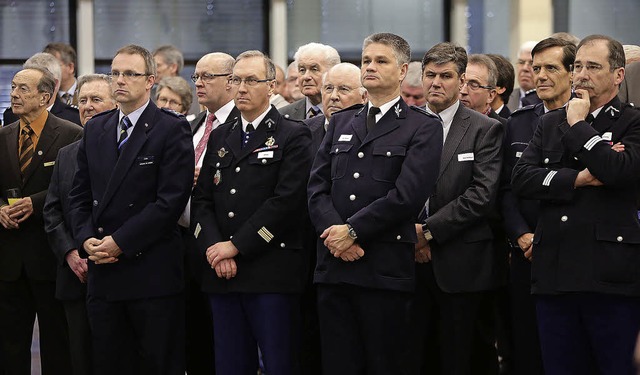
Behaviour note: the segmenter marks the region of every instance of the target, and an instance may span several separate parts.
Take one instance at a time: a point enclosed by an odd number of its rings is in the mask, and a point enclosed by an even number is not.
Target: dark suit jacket
[[[205,123],[207,111],[206,110],[197,114],[195,118],[190,122],[191,129],[193,134],[195,134],[201,126]],[[219,119],[219,122],[222,124],[229,121],[240,118],[240,111],[234,105],[234,107],[226,119]]]
[[[78,125],[81,125],[78,108],[74,106],[70,106],[61,101],[60,97],[56,97],[56,99],[50,111],[53,114],[57,117],[69,121]],[[4,119],[4,124],[7,125],[19,120],[17,116],[13,114],[11,107],[8,107],[5,111],[3,115]]]
[[[84,298],[86,294],[86,284],[82,283],[68,265],[66,261],[66,255],[70,250],[77,249],[73,238],[70,213],[69,196],[72,186],[75,173],[77,169],[77,152],[81,141],[77,141],[59,150],[49,187],[43,211],[45,230],[48,236],[50,245],[57,259],[56,298],[63,300],[72,300]]]
[[[507,106],[506,103],[505,104],[500,111],[499,113],[498,111],[498,115],[506,119],[508,119],[510,116],[512,112]]]
[[[634,103],[635,106],[640,106],[640,62],[634,62],[629,64],[628,64],[625,70],[625,78],[620,87],[620,92],[618,96],[622,102],[630,103]]]
[[[307,110],[306,105],[306,96],[304,98],[278,109],[279,112],[286,118],[294,120],[299,120],[301,121],[306,119]]]
[[[604,106],[592,125],[582,120],[570,128],[566,121],[566,112],[564,108],[543,115],[532,139],[514,168],[512,182],[514,191],[524,198],[540,200],[540,214],[533,241],[532,292],[536,294],[553,294],[569,292],[589,292],[640,296],[640,227],[636,200],[640,173],[640,110],[622,103],[617,97]],[[585,167],[605,186],[574,188],[576,176]],[[611,150],[611,143],[622,142],[625,146],[624,153]]]
[[[505,126],[507,122],[507,118],[505,118],[501,116],[492,109],[491,110],[488,116],[489,117],[498,121],[504,126]]]
[[[178,293],[184,288],[182,242],[177,226],[177,221],[188,199],[193,181],[194,165],[194,152],[189,124],[184,117],[171,111],[159,109],[153,102],[149,102],[138,121],[127,143],[118,158],[117,149],[117,128],[119,120],[119,110],[105,112],[93,117],[85,130],[85,135],[78,151],[78,167],[70,197],[72,220],[77,247],[84,256],[83,242],[92,237],[101,238],[110,234],[123,252],[116,263],[103,265],[89,264],[88,293],[107,300],[127,300],[170,295]]]
[[[288,120],[281,116],[274,106],[270,110],[246,145],[242,148],[243,136],[241,119],[237,119],[220,126],[212,132],[198,182],[192,200],[192,215],[191,226],[204,262],[207,248],[219,242],[231,240],[240,252],[235,258],[238,269],[237,275],[229,280],[218,278],[214,270],[209,267],[204,271],[202,288],[205,292],[212,293],[238,292],[245,293],[295,293],[303,290],[309,256],[304,247],[304,231],[306,222],[305,189],[311,164],[309,149],[311,140],[309,130],[299,122]],[[274,148],[260,151],[270,145]]]
[[[18,160],[18,148],[19,122],[15,122],[0,129],[0,191],[2,195],[1,204],[6,204],[6,190],[13,188],[20,188],[22,195],[31,197],[34,211],[33,215],[20,225],[19,229],[8,230],[0,227],[0,280],[11,281],[18,279],[24,268],[28,277],[32,279],[54,281],[56,277],[56,260],[49,246],[43,226],[43,208],[50,180],[53,172],[55,159],[59,149],[80,138],[82,134],[82,128],[65,120],[59,118],[49,113],[35,150],[31,164],[26,170],[24,183],[21,178]]]
[[[435,192],[429,199],[429,216],[425,222],[435,238],[430,242],[432,259],[431,263],[438,286],[445,292],[469,292],[489,290],[505,283],[502,256],[495,251],[494,237],[490,225],[490,217],[495,211],[500,176],[503,127],[501,123],[484,115],[469,109],[461,104],[456,112],[444,145]]]
[[[536,90],[534,89],[528,91],[523,98],[520,98],[520,89],[516,87],[510,96],[509,100],[507,104],[508,108],[513,112],[518,109],[530,105],[534,105],[540,103],[541,101],[537,95]],[[522,102],[522,105],[519,103]]]
[[[333,114],[326,134],[314,162],[308,189],[310,216],[318,235],[330,226],[349,223],[357,233],[357,241],[365,251],[365,256],[354,262],[345,262],[331,255],[320,238],[317,243],[317,264],[313,282],[331,284],[351,284],[370,288],[412,292],[415,284],[414,247],[417,240],[415,228],[418,213],[433,189],[438,170],[442,146],[442,124],[437,118],[415,107],[408,107],[401,98],[376,124],[371,132],[367,132],[366,121],[366,106],[355,106]]]
[[[315,158],[316,153],[319,149],[323,139],[326,133],[324,126],[326,117],[323,115],[319,115],[312,118],[303,121],[309,128],[311,132],[312,139],[312,143],[311,150],[312,158]]]

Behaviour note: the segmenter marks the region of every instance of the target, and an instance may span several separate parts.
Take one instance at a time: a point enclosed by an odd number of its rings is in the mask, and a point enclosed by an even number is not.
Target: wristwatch
[[[348,231],[348,235],[352,240],[356,240],[357,239],[357,235],[354,229],[351,225],[347,223],[346,226],[347,224]]]
[[[433,240],[433,236],[430,230],[425,223],[424,225],[423,223],[422,228],[423,234],[426,240],[429,241]]]

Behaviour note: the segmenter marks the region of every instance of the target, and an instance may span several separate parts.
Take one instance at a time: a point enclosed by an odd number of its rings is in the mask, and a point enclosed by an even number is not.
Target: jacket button
[[[364,158],[364,153],[362,152],[359,152],[357,155],[359,156],[357,157],[361,159]]]
[[[391,152],[389,151],[387,151],[386,154],[387,157],[390,157],[391,156]]]
[[[240,172],[241,168],[240,167],[236,167],[235,170],[236,173]]]
[[[281,248],[285,248],[286,244],[285,246],[285,243],[281,243],[280,246]]]
[[[337,154],[339,152],[339,148],[336,148],[335,151]]]
[[[622,242],[623,241],[623,237],[622,236],[618,236],[617,239],[618,242]]]
[[[219,167],[220,165],[220,164],[218,161],[216,164],[216,167]]]
[[[564,222],[566,222],[568,220],[568,216],[565,215],[561,217],[561,221]]]
[[[356,171],[353,175],[353,178],[358,179],[360,176],[361,175],[357,172]]]
[[[266,164],[267,162],[267,160],[265,159],[263,159],[261,160],[262,164]]]
[[[235,216],[234,212],[229,212],[228,215],[229,218],[233,218]]]
[[[98,206],[99,202],[96,200],[93,201],[93,206]]]
[[[401,235],[397,235],[396,239],[399,240],[403,239],[402,238]]]
[[[355,201],[356,197],[356,196],[352,194],[352,195],[349,196],[349,198],[351,201]]]
[[[232,195],[236,193],[236,189],[231,189],[230,191],[230,195],[231,193]]]
[[[545,158],[544,160],[544,164],[548,164],[549,162],[549,158]]]
[[[105,230],[101,227],[100,227],[97,229],[98,233],[103,233],[104,231]]]

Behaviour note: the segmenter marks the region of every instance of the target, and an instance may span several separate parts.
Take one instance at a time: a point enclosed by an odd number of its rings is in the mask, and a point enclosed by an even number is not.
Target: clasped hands
[[[30,197],[26,197],[18,200],[11,205],[5,205],[0,208],[0,224],[6,229],[19,229],[19,224],[23,222],[33,214],[33,204]]]
[[[427,263],[431,261],[431,253],[430,246],[423,233],[422,224],[418,223],[419,224],[415,224],[416,228],[416,233],[418,240],[415,246],[415,261],[418,263]]]
[[[234,258],[240,252],[231,241],[225,241],[223,242],[219,242],[209,247],[206,251],[206,258],[212,269],[215,269],[216,273],[219,278],[224,278],[228,280],[236,276],[237,272],[237,265]]]
[[[114,263],[118,261],[118,256],[122,254],[123,252],[115,242],[111,236],[105,236],[102,240],[92,237],[86,240],[83,244],[83,248],[89,255],[89,260],[93,261],[96,264],[101,264]]]
[[[319,238],[324,239],[324,244],[333,256],[349,262],[357,260],[364,256],[365,252],[348,234],[348,228],[346,224],[340,225],[333,225],[323,231]]]

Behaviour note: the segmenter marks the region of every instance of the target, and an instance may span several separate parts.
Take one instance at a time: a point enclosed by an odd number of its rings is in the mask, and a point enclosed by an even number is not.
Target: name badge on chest
[[[338,142],[339,141],[347,141],[345,142],[351,141],[353,135],[351,134],[342,134],[339,138]]]
[[[461,153],[463,154],[458,154],[458,160],[459,162],[468,161],[474,161],[474,154],[472,153]]]
[[[259,152],[257,156],[258,159],[262,159],[273,158],[274,156],[274,152],[272,151],[261,151],[263,152]]]

